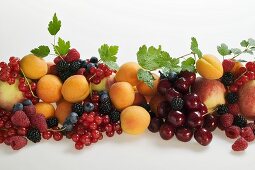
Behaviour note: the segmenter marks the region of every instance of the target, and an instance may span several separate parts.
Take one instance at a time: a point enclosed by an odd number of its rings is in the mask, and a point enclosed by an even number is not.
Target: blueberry
[[[90,58],[90,62],[93,63],[98,63],[98,58],[93,56],[93,57]]]
[[[86,70],[87,66],[87,62],[85,60],[81,60],[83,61],[80,61],[81,65],[81,68],[85,68]]]
[[[176,72],[171,72],[167,75],[169,76],[167,77],[169,81],[173,82],[174,81],[178,78],[178,76]]]
[[[90,63],[88,64],[87,65],[87,69],[86,67],[87,71],[89,71],[91,67],[95,67],[95,64],[94,63]]]
[[[70,118],[70,122],[74,124],[78,121],[77,117],[75,117],[71,116]]]
[[[72,131],[73,129],[73,123],[72,125],[70,121],[69,123],[68,121],[63,124],[63,129],[65,129],[65,131]]]
[[[15,103],[17,104],[14,104],[13,108],[13,112],[14,112],[18,111],[23,110],[23,104],[19,103]]]
[[[72,117],[76,117],[77,119],[78,115],[76,112],[71,112],[70,115]]]
[[[31,100],[27,99],[23,101],[23,105],[26,106],[32,105],[33,104]]]
[[[100,101],[105,101],[109,99],[109,97],[108,93],[103,93],[100,97]]]
[[[84,105],[84,111],[87,112],[92,112],[94,109],[94,104],[90,103],[91,102],[86,102]]]

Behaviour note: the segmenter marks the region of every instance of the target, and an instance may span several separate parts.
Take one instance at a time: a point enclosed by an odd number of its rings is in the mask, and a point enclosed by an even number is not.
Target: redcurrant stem
[[[247,71],[246,71],[240,75],[235,81],[236,81],[242,77],[243,75],[247,73]]]
[[[60,132],[65,130],[67,128],[65,127],[57,130],[53,129],[47,129],[52,131],[55,132]]]
[[[39,97],[35,96],[33,92],[30,84],[25,74],[21,68],[20,69],[20,70],[25,79],[25,81],[28,86],[31,93],[33,97],[37,98]]]
[[[190,53],[183,55],[177,58],[178,59],[179,59],[183,58],[192,54],[193,54],[195,53],[191,52]]]
[[[248,47],[239,54],[233,55],[235,56],[230,59],[232,60],[234,59],[243,53],[245,53],[248,49]]]

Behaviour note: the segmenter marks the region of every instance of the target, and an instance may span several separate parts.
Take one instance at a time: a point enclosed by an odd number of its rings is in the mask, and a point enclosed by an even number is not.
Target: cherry
[[[174,135],[174,128],[169,123],[165,123],[161,125],[159,132],[162,139],[166,140],[170,140]]]
[[[200,128],[196,130],[194,134],[194,137],[196,141],[200,144],[204,146],[206,146],[211,142],[213,137],[211,132],[209,131],[204,128]]]
[[[189,92],[190,85],[189,80],[188,82],[185,78],[181,77],[182,78],[178,78],[175,83],[175,86],[176,90],[184,94],[187,94],[185,93]]]
[[[199,105],[198,111],[201,111],[199,112],[203,115],[202,116],[208,113],[208,110],[205,104],[201,102]]]
[[[172,87],[172,85],[169,81],[168,79],[161,79],[158,84],[157,88],[158,92],[162,95],[165,95],[167,90],[171,87]]]
[[[185,116],[182,112],[178,111],[173,111],[169,112],[167,119],[168,122],[175,127],[183,126],[185,122]]]
[[[198,95],[194,93],[188,93],[190,94],[186,94],[184,97],[184,106],[187,110],[191,111],[195,111],[200,109],[199,108],[201,103],[201,101]]]
[[[159,131],[160,127],[163,123],[163,119],[155,117],[153,118],[152,118],[148,127],[148,128],[151,132],[155,133]]]
[[[174,98],[179,97],[181,97],[181,94],[173,88],[169,88],[166,92],[166,95],[165,96],[168,102],[171,102]]]
[[[208,114],[204,116],[204,123],[203,128],[204,128],[212,132],[213,131],[217,128],[217,119],[214,115],[210,114]]]
[[[175,134],[177,139],[180,141],[185,142],[187,142],[191,140],[193,135],[193,131],[191,129],[183,127],[178,127],[176,130]]]
[[[187,119],[187,123],[189,127],[194,128],[198,128],[202,126],[204,121],[204,120],[201,113],[198,111],[193,111],[189,113]]]
[[[166,118],[168,113],[169,113],[170,107],[169,103],[167,101],[163,101],[159,103],[157,107],[156,117],[162,118]]]
[[[180,77],[182,77],[186,79],[190,84],[193,84],[195,82],[196,78],[196,74],[193,72],[186,71],[182,71],[181,73],[180,71]]]

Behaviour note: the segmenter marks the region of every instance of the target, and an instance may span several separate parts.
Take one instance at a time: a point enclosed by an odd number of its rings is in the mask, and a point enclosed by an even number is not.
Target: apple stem
[[[21,68],[20,69],[20,70],[25,79],[25,81],[28,86],[31,93],[33,97],[38,98],[37,95],[36,97],[32,90],[31,86],[25,74]]]

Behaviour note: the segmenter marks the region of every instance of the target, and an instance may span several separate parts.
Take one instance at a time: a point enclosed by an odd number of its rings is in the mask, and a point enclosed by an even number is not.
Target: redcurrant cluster
[[[18,79],[20,72],[19,60],[20,62],[19,58],[14,57],[10,57],[9,62],[8,64],[4,62],[1,62],[0,65],[0,80],[4,82],[8,82],[11,85],[15,83],[17,77]]]

